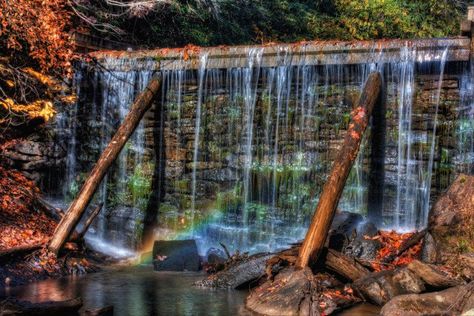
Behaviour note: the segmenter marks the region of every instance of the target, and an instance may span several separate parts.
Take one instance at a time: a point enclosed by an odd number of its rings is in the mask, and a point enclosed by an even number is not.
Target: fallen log
[[[462,280],[449,276],[449,275],[435,266],[434,265],[426,264],[418,260],[414,260],[406,267],[411,271],[417,275],[427,284],[435,288],[441,289],[455,286],[463,284]]]
[[[274,254],[258,254],[248,258],[244,261],[239,262],[215,274],[211,275],[205,279],[197,282],[193,285],[209,288],[225,288],[234,289],[240,287],[264,276],[265,272],[266,261],[271,258]]]
[[[374,106],[380,95],[381,85],[382,80],[380,73],[370,73],[357,106],[351,113],[351,122],[348,129],[342,146],[333,165],[329,178],[325,184],[312,220],[299,254],[297,265],[301,268],[308,266],[310,260],[315,262],[319,254],[323,248],[341,195],[351,168],[357,156],[361,142]]]
[[[82,306],[82,302],[81,298],[76,298],[68,300],[62,301],[50,301],[38,303],[33,303],[26,301],[21,301],[14,299],[8,298],[0,303],[0,315],[42,315],[46,316],[63,315],[76,315]]]
[[[67,212],[58,225],[49,246],[49,250],[57,254],[76,226],[109,168],[118,156],[121,150],[138,125],[145,113],[151,106],[153,98],[158,91],[161,85],[161,76],[155,75],[151,80],[146,88],[135,100],[129,112],[113,137],[101,155],[87,179],[84,183],[78,195],[72,203]]]
[[[347,256],[341,253],[331,249],[329,249],[326,258],[325,264],[328,268],[346,278],[352,281],[354,281],[363,277],[368,274],[369,274],[369,270],[367,269],[353,258]]]

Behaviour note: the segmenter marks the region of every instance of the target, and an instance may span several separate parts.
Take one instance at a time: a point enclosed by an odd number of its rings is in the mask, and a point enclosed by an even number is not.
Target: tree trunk
[[[309,260],[315,261],[323,248],[341,195],[351,168],[357,156],[362,138],[368,124],[374,105],[379,97],[381,86],[381,75],[377,72],[369,75],[357,107],[351,112],[351,122],[348,129],[342,146],[333,165],[329,178],[325,184],[312,220],[299,254],[297,265],[301,268],[308,266]]]
[[[72,203],[67,212],[58,225],[49,246],[49,250],[57,254],[76,226],[109,168],[118,156],[121,150],[138,125],[145,113],[151,106],[152,100],[159,89],[161,85],[161,76],[155,75],[151,80],[147,87],[135,100],[128,114],[112,139],[100,157],[83,186],[79,194]]]

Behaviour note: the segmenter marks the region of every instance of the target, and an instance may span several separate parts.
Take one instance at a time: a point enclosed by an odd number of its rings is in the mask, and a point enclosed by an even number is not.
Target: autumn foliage
[[[371,263],[372,268],[376,271],[387,270],[392,269],[397,266],[405,265],[418,258],[421,252],[422,245],[422,241],[419,242],[405,251],[399,256],[395,256],[392,262],[385,262],[390,256],[396,254],[407,240],[415,234],[414,232],[406,233],[398,233],[394,231],[379,231],[377,235],[373,237],[364,236],[367,239],[377,240],[381,243],[381,247],[378,251],[376,260]]]
[[[66,0],[0,0],[0,44],[2,48],[7,50],[10,54],[25,53],[35,61],[36,61],[42,71],[59,70],[67,72],[71,71],[71,59],[73,55],[73,42],[69,32],[71,28],[71,14],[67,6]]]
[[[39,190],[33,182],[29,180],[18,171],[6,170],[0,166],[0,250],[14,247],[44,243],[48,241],[54,230],[56,223],[42,212],[35,211],[34,202],[35,197]]]

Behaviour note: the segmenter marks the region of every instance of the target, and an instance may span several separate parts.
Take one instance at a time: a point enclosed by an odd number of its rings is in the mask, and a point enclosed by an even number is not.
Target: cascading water
[[[455,158],[455,164],[460,172],[472,174],[474,171],[474,65],[470,65],[470,67],[466,66],[465,71],[461,79],[460,86],[460,106],[458,112],[458,116],[456,129],[456,133],[458,140],[458,154]]]
[[[127,114],[129,108],[138,92],[143,91],[152,75],[152,71],[99,71],[89,74],[85,68],[77,72],[76,82],[79,100],[67,119],[60,119],[71,126],[71,134],[67,149],[66,176],[64,187],[65,199],[70,199],[76,195],[80,186],[92,164],[105,148],[115,132],[116,128]],[[121,152],[112,171],[107,174],[94,198],[95,203],[104,202],[103,209],[93,227],[86,236],[92,246],[99,250],[118,255],[126,255],[132,252],[125,250],[131,246],[123,227],[132,226],[143,216],[136,210],[146,204],[146,198],[141,191],[149,187],[148,179],[143,178],[142,173],[146,166],[141,165],[145,151],[144,144],[144,126],[142,122]],[[92,81],[92,91],[82,92],[80,87],[86,82],[85,76],[89,76],[88,80]],[[119,60],[109,59],[104,62],[104,66],[120,62]]]
[[[354,65],[340,65],[337,57],[329,64],[320,66],[307,62],[311,57],[300,50],[297,57],[288,46],[277,50],[275,66],[266,66],[263,59],[266,47],[249,49],[232,64],[223,68],[209,66],[209,54],[201,52],[197,72],[189,69],[190,62],[182,58],[163,71],[163,95],[160,105],[153,108],[155,118],[148,117],[138,128],[109,174],[96,198],[106,202],[107,213],[101,217],[96,236],[122,247],[133,248],[133,244],[120,237],[120,227],[115,227],[113,234],[107,233],[114,219],[107,215],[126,205],[125,211],[134,214],[131,221],[139,226],[139,218],[150,201],[150,184],[157,169],[164,168],[163,193],[158,204],[158,228],[156,238],[196,238],[201,252],[222,242],[232,250],[269,251],[303,238],[328,171],[340,145],[350,119],[350,113],[371,70],[383,72],[387,96],[387,143],[385,151],[385,186],[384,201],[380,211],[383,225],[401,230],[419,228],[425,226],[432,185],[431,179],[438,159],[436,138],[444,68],[448,49],[441,57],[426,53],[426,59],[420,59],[415,48],[402,48],[396,61],[383,61],[384,53],[373,53],[369,63]],[[73,166],[76,175],[88,169],[93,158],[106,145],[118,123],[122,120],[138,91],[144,88],[157,62],[151,59],[144,62],[150,65],[135,67],[134,60],[106,60],[103,67],[117,69],[123,62],[128,70],[99,70],[87,75],[84,70],[76,81],[92,81],[95,92],[88,95],[80,89],[78,109],[79,122],[77,128],[70,125],[73,148],[68,148],[68,166]],[[365,214],[367,210],[369,143],[367,135],[338,207],[342,210]],[[473,154],[473,129],[468,119],[472,117],[472,79],[467,73],[461,81],[462,106],[456,131],[459,138],[459,160],[468,161]],[[418,73],[433,63],[439,76],[437,88],[431,90],[430,113],[422,114],[415,106]],[[93,143],[94,137],[83,132],[87,129],[100,141],[97,148],[81,148],[79,144]],[[154,146],[161,148],[165,157],[154,157],[150,149]],[[157,112],[163,123],[159,129],[156,122]],[[161,134],[159,144],[150,134]],[[129,217],[125,223],[115,223],[119,226],[132,224]],[[472,161],[465,165],[472,168]]]

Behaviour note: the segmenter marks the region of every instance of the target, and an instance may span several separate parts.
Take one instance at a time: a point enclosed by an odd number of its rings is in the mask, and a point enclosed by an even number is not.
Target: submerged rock
[[[460,315],[474,309],[474,283],[469,283],[471,284],[454,287],[443,291],[421,294],[413,294],[397,296],[388,302],[382,309],[380,315],[383,316],[410,316],[433,315]]]
[[[200,258],[195,240],[159,240],[154,242],[153,251],[153,258],[154,270],[159,271],[200,271]]]

